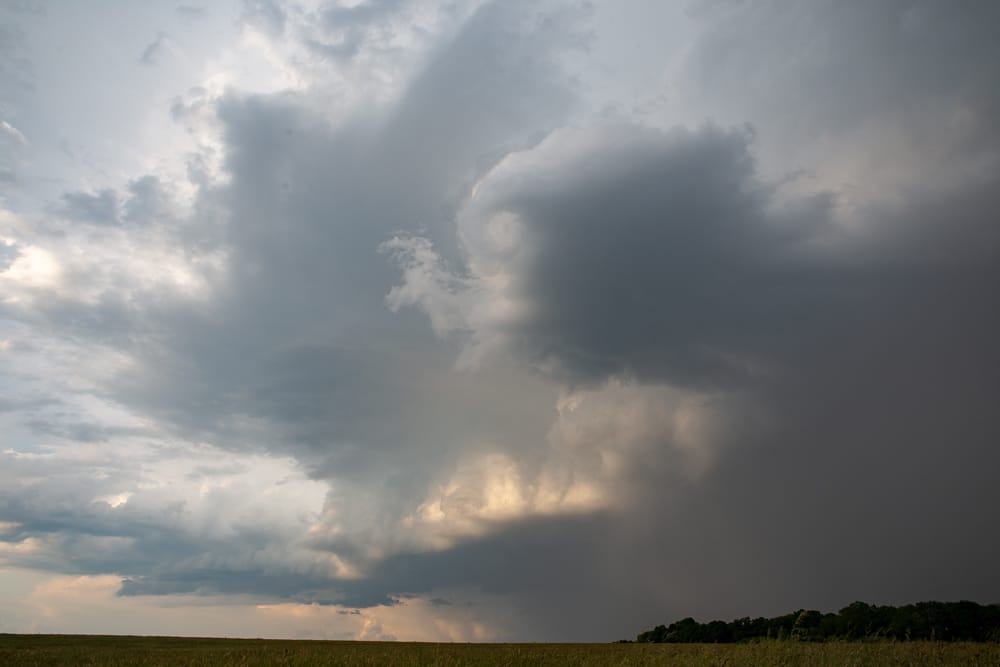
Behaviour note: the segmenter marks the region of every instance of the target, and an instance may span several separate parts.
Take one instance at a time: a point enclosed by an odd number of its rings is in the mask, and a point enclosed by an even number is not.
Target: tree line
[[[728,622],[717,620],[702,624],[689,617],[666,626],[660,625],[638,635],[636,641],[650,643],[728,643],[768,638],[822,641],[837,639],[858,640],[867,639],[973,641],[1000,641],[1000,604],[982,605],[971,601],[945,602],[930,601],[896,607],[871,605],[859,601],[851,604],[834,614],[802,609],[792,613],[771,618],[741,618]]]

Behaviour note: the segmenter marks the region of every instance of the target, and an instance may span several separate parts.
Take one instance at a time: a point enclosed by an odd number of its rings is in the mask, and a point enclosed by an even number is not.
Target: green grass
[[[748,667],[753,666],[813,666],[824,667],[931,665],[1000,666],[1000,644],[914,642],[910,643],[880,642],[859,643],[835,642],[820,644],[775,641],[752,644],[457,644],[356,642],[51,635],[0,635],[0,665],[18,667],[72,665],[146,666],[163,665],[208,666],[293,665],[297,666],[344,665],[436,665],[447,666],[472,665],[655,665]]]

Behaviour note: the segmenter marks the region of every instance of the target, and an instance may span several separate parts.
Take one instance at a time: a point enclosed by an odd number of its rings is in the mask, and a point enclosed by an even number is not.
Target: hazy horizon
[[[688,616],[706,620],[930,600],[1000,601],[1000,65],[1000,3],[934,0],[855,1],[267,0],[168,3],[0,1],[0,632],[25,632],[452,641],[613,641]]]

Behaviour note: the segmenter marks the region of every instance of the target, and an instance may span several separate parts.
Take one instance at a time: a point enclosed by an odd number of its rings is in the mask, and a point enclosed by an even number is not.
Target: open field
[[[172,665],[199,666],[234,665],[317,665],[443,665],[586,665],[771,666],[837,666],[929,665],[1000,666],[1000,644],[924,642],[825,643],[769,642],[746,644],[460,644],[356,642],[51,635],[0,635],[0,665],[24,666],[83,665],[137,666]]]

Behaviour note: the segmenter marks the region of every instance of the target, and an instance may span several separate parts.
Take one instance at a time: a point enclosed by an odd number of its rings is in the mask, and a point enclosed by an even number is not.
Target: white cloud
[[[18,293],[38,289],[59,291],[63,286],[63,272],[55,256],[50,252],[38,246],[18,244],[19,254],[9,266],[0,274],[0,278],[3,282],[8,299],[19,300]]]

